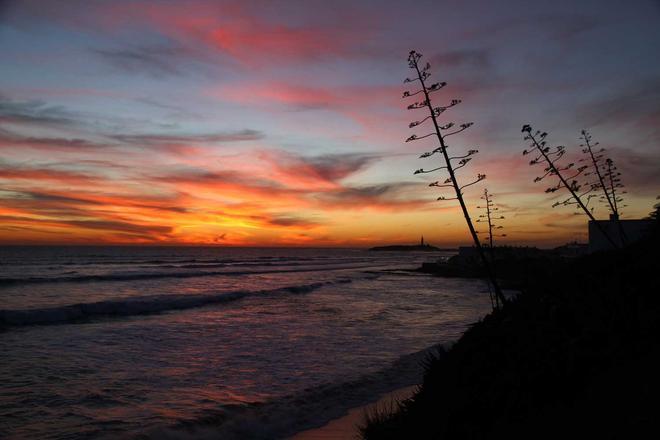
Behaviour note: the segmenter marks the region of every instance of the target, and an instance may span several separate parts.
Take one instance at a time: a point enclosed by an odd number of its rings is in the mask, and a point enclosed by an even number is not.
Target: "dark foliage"
[[[540,260],[528,265],[524,280],[524,293],[468,330],[449,352],[429,363],[422,388],[412,399],[400,405],[399,411],[363,428],[365,439],[400,439],[571,438],[643,438],[642,433],[656,431],[660,426],[657,414],[660,390],[660,297],[657,292],[660,281],[660,261],[657,257],[660,235],[658,226],[648,240],[624,249],[600,253],[568,261],[556,260]]]

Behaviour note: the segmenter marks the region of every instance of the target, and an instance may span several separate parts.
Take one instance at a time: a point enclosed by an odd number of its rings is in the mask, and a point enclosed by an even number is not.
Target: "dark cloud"
[[[65,161],[51,162],[51,166],[69,168],[82,166],[86,166],[97,167],[107,169],[121,170],[126,171],[135,169],[135,167],[128,164],[122,164],[106,160],[90,159],[78,159],[80,160],[69,161]]]
[[[170,129],[178,125],[157,120],[144,119],[86,112],[73,111],[61,105],[53,105],[41,100],[14,100],[0,94],[0,124],[6,123],[27,125],[37,127],[41,127],[65,129],[83,129],[89,132],[98,134],[133,131],[138,128],[148,127],[153,130]],[[0,134],[8,132],[0,128]]]
[[[189,210],[183,207],[173,206],[162,206],[154,205],[136,204],[132,204],[131,206],[140,208],[144,208],[153,210],[169,212],[177,213],[181,213],[181,214],[190,212]]]
[[[550,32],[553,37],[564,42],[570,42],[581,34],[586,33],[598,27],[602,23],[593,16],[577,15],[569,15],[563,16],[549,15],[547,16],[540,16],[539,21],[546,25],[546,29]]]
[[[655,115],[659,118],[652,124],[657,129],[660,122],[660,79],[655,78],[618,89],[611,90],[608,96],[602,97],[580,106],[576,110],[576,118],[586,124],[592,126],[607,123],[614,123],[619,124],[632,121],[643,122],[648,115]]]
[[[111,135],[110,137],[118,141],[142,146],[165,145],[195,144],[214,143],[220,143],[246,141],[259,140],[264,138],[264,134],[260,131],[249,129],[242,130],[204,134],[181,134],[177,135],[159,134],[155,133],[151,134],[131,134]]]
[[[172,227],[168,226],[154,225],[142,225],[128,222],[99,220],[71,220],[64,222],[70,225],[90,229],[96,229],[144,234],[150,235],[157,234],[168,234],[172,232]]]
[[[94,194],[85,194],[80,196],[52,193],[45,191],[16,190],[0,193],[2,204],[30,214],[30,216],[15,215],[11,216],[5,216],[4,220],[34,225],[70,226],[87,229],[100,230],[138,235],[144,238],[154,238],[153,234],[169,234],[172,230],[170,226],[137,224],[131,221],[126,221],[120,217],[104,218],[108,214],[114,216],[117,211],[107,211],[101,208],[111,204],[131,209],[137,208],[142,209],[180,213],[186,213],[187,209],[167,204],[167,200],[155,200],[147,202],[138,197],[127,197],[123,198],[110,195],[100,197]],[[42,218],[35,218],[34,215],[56,217],[52,219]]]
[[[109,144],[101,143],[79,138],[42,137],[26,136],[19,135],[0,128],[0,148],[30,147],[38,149],[73,150],[87,149],[106,148],[112,146]]]
[[[218,193],[225,193],[247,198],[255,196],[259,197],[274,198],[285,196],[299,197],[308,191],[302,189],[290,188],[277,181],[262,177],[252,175],[248,173],[229,170],[215,171],[209,171],[201,169],[188,168],[174,171],[156,176],[148,177],[147,182],[160,182],[171,185],[184,184],[211,189]]]
[[[182,118],[195,118],[199,119],[203,117],[198,113],[192,112],[185,108],[181,106],[161,102],[157,100],[149,98],[136,98],[135,101],[142,104],[155,108],[169,112],[169,117]]]
[[[152,133],[148,134],[120,134],[106,135],[105,137],[112,139],[115,143],[105,143],[79,138],[46,137],[24,136],[7,130],[0,127],[0,148],[7,147],[11,148],[24,146],[39,149],[68,150],[94,149],[99,148],[119,147],[126,144],[137,147],[153,147],[179,145],[210,144],[259,140],[264,138],[264,134],[256,130],[248,129],[233,131],[202,134],[180,134],[176,135]],[[0,114],[0,122],[3,118]]]
[[[268,223],[275,226],[281,226],[288,227],[293,226],[297,227],[310,228],[315,227],[321,225],[321,223],[315,220],[310,219],[295,215],[279,215],[268,220]]]
[[[149,180],[161,181],[171,183],[203,183],[226,182],[228,181],[233,182],[244,181],[246,176],[238,172],[229,170],[223,171],[210,171],[205,169],[185,166],[179,166],[161,175],[148,177]]]
[[[22,193],[34,200],[49,202],[61,202],[77,204],[92,205],[102,206],[108,203],[104,200],[96,200],[92,198],[82,198],[34,191],[26,191]],[[130,199],[126,199],[125,202],[126,206],[137,208],[142,208],[163,211],[181,213],[185,213],[189,211],[186,208],[174,206],[165,206],[141,203],[133,203]]]
[[[660,150],[654,153],[650,153],[638,151],[628,148],[614,148],[605,152],[612,157],[618,169],[622,174],[621,178],[623,183],[630,189],[635,189],[630,193],[648,195],[652,196],[660,192],[660,159]]]
[[[567,219],[567,223],[551,222],[542,223],[543,226],[550,229],[556,229],[570,231],[580,231],[583,229],[583,225],[574,223],[569,223]],[[571,214],[571,218],[582,214],[580,213]],[[547,231],[544,232],[547,234]]]
[[[132,74],[144,74],[156,78],[162,78],[174,76],[182,76],[182,71],[181,66],[185,64],[185,57],[187,53],[183,48],[172,46],[144,46],[139,47],[116,49],[93,49],[92,52],[119,70]]]
[[[87,184],[92,183],[98,178],[90,174],[54,167],[46,165],[42,166],[32,166],[19,163],[0,161],[0,178],[5,179],[17,179],[58,182],[70,184]]]
[[[311,166],[317,175],[329,181],[336,181],[358,172],[374,162],[380,160],[379,156],[355,153],[347,154],[332,154],[324,155],[308,158],[300,158],[306,165]]]
[[[302,184],[336,184],[342,179],[361,171],[374,162],[382,158],[372,154],[353,153],[341,154],[330,154],[315,156],[304,156],[288,152],[262,152],[260,156],[272,164],[275,169],[284,175],[292,176]]]
[[[449,67],[464,67],[484,69],[490,67],[490,51],[486,49],[467,49],[463,50],[458,50],[439,53],[434,55],[429,58],[429,62],[434,66],[441,69]]]
[[[394,183],[392,184],[385,184],[356,187],[348,187],[341,191],[332,194],[332,198],[345,199],[353,199],[358,200],[366,198],[378,198],[390,194],[396,193],[402,186],[407,184],[398,184]]]
[[[322,187],[313,186],[314,189],[308,189],[307,185],[324,184],[337,184],[340,180],[353,174],[358,171],[363,169],[375,160],[379,160],[378,156],[362,154],[341,154],[307,157],[289,153],[280,152],[273,154],[269,152],[262,152],[261,157],[269,162],[283,176],[291,176],[291,182],[287,179],[280,182],[277,175],[273,179],[256,177],[250,174],[231,170],[211,171],[190,167],[181,167],[169,173],[154,177],[155,180],[172,183],[217,184],[215,185],[229,184],[243,187],[247,190],[270,191],[280,194],[302,194],[308,192],[321,191]]]
[[[93,194],[79,197],[41,191],[16,191],[6,192],[4,196],[0,192],[0,199],[9,205],[14,206],[28,207],[32,212],[45,213],[54,213],[83,216],[95,215],[84,210],[91,206],[95,207],[108,205],[108,199],[125,207],[183,214],[189,212],[187,208],[170,205],[173,201],[167,198],[159,199],[151,199],[147,197],[118,198],[110,196],[97,200]],[[0,177],[4,176],[0,167]]]
[[[515,17],[496,22],[489,25],[471,29],[463,33],[463,37],[481,39],[486,39],[491,40],[495,37],[499,37],[503,35],[518,35],[522,29],[526,31],[532,30],[536,34],[542,36],[548,36],[563,43],[566,43],[571,41],[581,34],[590,31],[599,26],[602,22],[594,17],[581,14],[559,13],[552,13],[538,14],[538,13]]]
[[[10,8],[10,5],[15,2],[12,0],[0,0],[0,24],[3,24],[8,13]]]
[[[330,208],[378,208],[395,211],[397,210],[423,208],[430,204],[433,200],[429,198],[411,198],[404,193],[411,188],[418,188],[421,186],[416,182],[395,182],[395,183],[372,185],[367,185],[356,187],[345,187],[338,190],[314,195],[320,202]]]
[[[39,100],[21,101],[12,100],[0,95],[0,123],[19,123],[41,125],[64,125],[69,126],[77,123],[76,116],[61,106],[51,105]]]
[[[77,204],[100,205],[104,205],[104,203],[99,201],[69,196],[65,196],[57,194],[52,194],[43,192],[33,191],[24,191],[23,194],[33,200],[44,202],[60,202]]]
[[[51,220],[12,215],[0,215],[0,220],[9,222],[13,222],[41,224],[49,224],[57,226],[71,226],[85,229],[100,230],[115,232],[129,233],[132,235],[138,235],[142,237],[154,239],[154,234],[160,235],[164,234],[168,234],[172,232],[172,227],[159,225],[143,225],[129,222],[104,220],[71,220],[61,219]]]

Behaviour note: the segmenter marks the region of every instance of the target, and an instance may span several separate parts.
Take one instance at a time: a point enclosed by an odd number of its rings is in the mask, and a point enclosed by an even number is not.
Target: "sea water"
[[[487,286],[482,281],[433,277],[412,271],[425,262],[449,257],[452,252],[373,252],[357,249],[280,249],[199,247],[0,247],[0,438],[78,439],[83,438],[189,438],[281,438],[320,424],[354,406],[366,403],[381,393],[419,382],[423,358],[433,351],[434,344],[451,342],[489,310]]]

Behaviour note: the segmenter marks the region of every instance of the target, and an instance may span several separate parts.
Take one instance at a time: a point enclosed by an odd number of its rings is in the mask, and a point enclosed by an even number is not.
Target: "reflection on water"
[[[401,356],[426,348],[434,343],[452,340],[488,310],[488,297],[480,280],[438,279],[417,274],[382,271],[389,267],[414,266],[430,257],[375,254],[352,250],[341,263],[341,252],[318,251],[301,256],[280,256],[280,261],[303,263],[303,259],[323,258],[331,263],[314,271],[191,278],[161,278],[148,280],[86,283],[18,284],[0,288],[4,308],[30,308],[25,302],[32,294],[39,305],[68,304],[107,298],[153,295],[214,293],[249,288],[247,295],[233,301],[151,315],[126,316],[118,318],[98,317],[73,324],[12,327],[3,333],[0,343],[3,360],[0,364],[0,435],[18,438],[78,438],[143,431],[180,422],[204,419],[220,411],[229,418],[235,405],[277,400],[325,384],[340,384],[380,370]],[[315,290],[254,294],[248,293],[281,285],[291,286],[316,282],[328,282]],[[57,292],[58,297],[46,297],[47,288]],[[255,260],[255,255],[244,255],[242,261]],[[5,302],[7,292],[15,297]]]

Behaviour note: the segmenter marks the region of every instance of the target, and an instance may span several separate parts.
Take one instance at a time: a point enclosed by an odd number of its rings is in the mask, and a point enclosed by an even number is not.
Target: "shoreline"
[[[441,359],[434,360],[427,365],[423,383],[414,399],[399,412],[370,421],[364,432],[364,439],[381,440],[399,438],[528,438],[530,432],[542,439],[555,439],[567,435],[583,438],[641,438],[657,429],[657,396],[660,392],[660,378],[657,374],[660,356],[659,331],[660,301],[651,286],[660,285],[660,268],[657,253],[660,236],[657,229],[647,240],[621,249],[595,253],[576,258],[530,259],[519,277],[524,282],[522,293],[471,327]]]
[[[393,399],[401,401],[410,397],[419,387],[423,380],[423,363],[425,359],[441,357],[454,342],[437,344],[422,350],[402,356],[382,370],[362,376],[352,381],[325,385],[308,390],[301,394],[292,395],[262,403],[241,408],[225,417],[192,420],[187,423],[144,431],[142,437],[152,439],[185,439],[238,438],[308,440],[321,440],[358,438],[357,425],[365,425],[364,413],[375,408],[397,408],[392,405]]]
[[[365,423],[365,415],[380,408],[393,408],[397,402],[400,402],[413,396],[418,389],[420,385],[413,385],[401,388],[379,395],[372,401],[364,405],[351,408],[343,415],[331,420],[323,425],[302,431],[286,439],[289,440],[322,440],[345,439],[359,439],[359,426]]]

